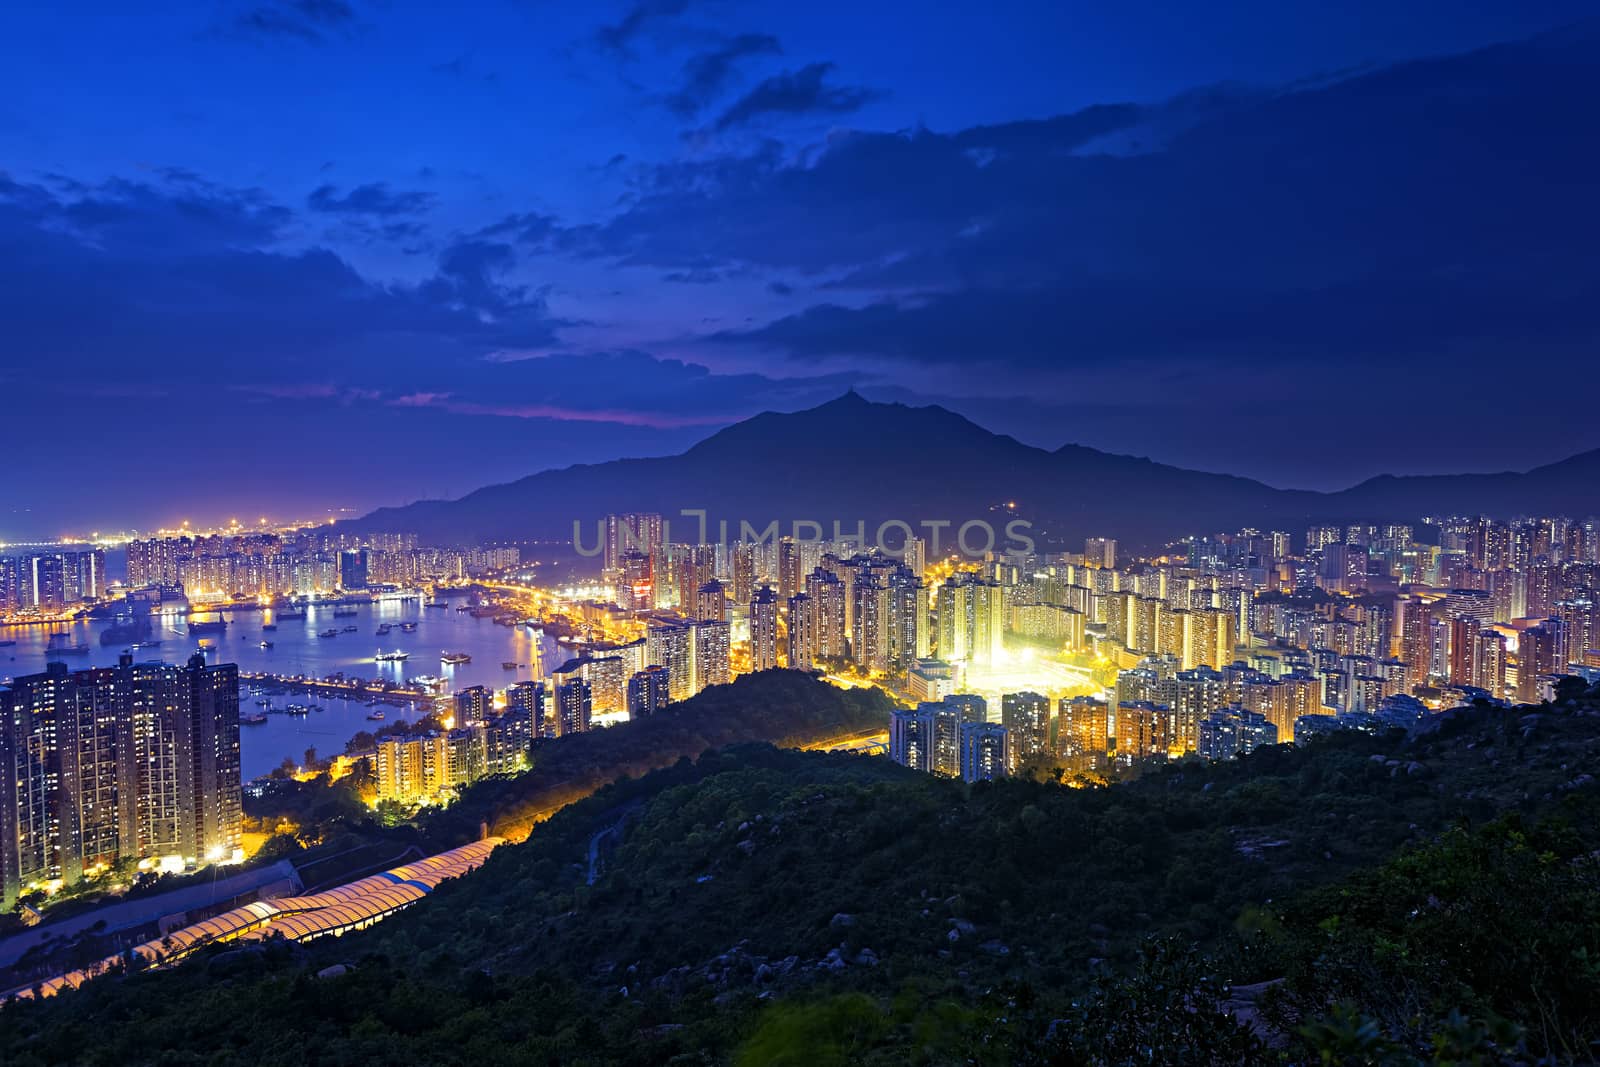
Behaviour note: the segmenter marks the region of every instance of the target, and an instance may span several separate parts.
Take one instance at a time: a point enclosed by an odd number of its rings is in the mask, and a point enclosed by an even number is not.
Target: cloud
[[[764,80],[722,112],[713,124],[713,129],[719,133],[770,116],[793,116],[813,114],[840,115],[856,111],[881,95],[878,91],[862,87],[828,85],[827,78],[834,69],[833,63],[819,62],[775,75]]]
[[[777,38],[767,34],[747,33],[731,38],[716,48],[692,56],[684,65],[682,85],[665,99],[668,108],[682,117],[693,117],[714,100],[728,87],[741,61],[753,57],[782,54],[782,48]]]
[[[349,215],[387,217],[416,215],[431,208],[435,200],[434,194],[424,191],[392,190],[384,181],[357,185],[341,196],[335,186],[328,184],[321,185],[308,196],[307,203],[310,210],[326,213]]]
[[[276,0],[243,10],[229,23],[228,29],[236,36],[266,40],[295,40],[315,44],[324,42],[330,34],[345,32],[353,28],[357,17],[355,9],[344,0]]]
[[[1577,177],[1600,168],[1600,144],[1582,135],[1600,98],[1592,36],[1558,34],[1459,56],[1417,61],[1283,89],[1214,85],[1156,104],[1108,104],[1063,115],[954,130],[835,131],[819,144],[795,150],[767,141],[745,154],[700,155],[639,172],[621,209],[604,221],[545,232],[542,247],[672,275],[719,272],[809,281],[832,299],[707,339],[718,352],[737,345],[805,357],[848,356],[878,367],[983,365],[1033,373],[1109,360],[1163,368],[1210,360],[1269,390],[1306,380],[1307,368],[1344,366],[1420,396],[1440,394],[1445,380],[1495,380],[1509,352],[1576,374],[1585,345],[1600,342],[1600,284],[1589,255],[1600,240],[1600,204]]]
[[[691,5],[689,0],[636,0],[619,22],[601,27],[595,34],[596,41],[605,50],[616,52],[626,52],[634,39],[652,23],[674,18],[686,12]]]

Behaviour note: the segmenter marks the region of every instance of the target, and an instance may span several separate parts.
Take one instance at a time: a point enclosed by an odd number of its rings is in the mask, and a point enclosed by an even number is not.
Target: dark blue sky
[[[1572,406],[1594,388],[1600,203],[1593,194],[1600,38],[1588,3],[818,3],[478,0],[453,10],[404,0],[219,0],[130,13],[127,4],[9,5],[0,20],[0,381],[6,385],[6,452],[0,464],[0,536],[351,508],[460,492],[554,465],[677,450],[718,426],[764,409],[807,407],[854,385],[871,398],[943,403],[1036,445],[1083,444],[1292,485],[1338,487],[1375,473],[1522,468],[1600,445],[1600,426]]]

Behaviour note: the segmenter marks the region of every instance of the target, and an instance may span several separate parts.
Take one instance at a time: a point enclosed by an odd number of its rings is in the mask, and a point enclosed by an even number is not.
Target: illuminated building
[[[1087,696],[1061,700],[1058,708],[1057,750],[1076,771],[1095,770],[1102,765],[1107,755],[1110,738],[1110,716],[1108,706],[1105,701]]]
[[[1001,724],[985,722],[962,722],[959,729],[960,759],[960,776],[967,782],[989,781],[1004,777],[1008,774],[1009,749],[1007,728]]]
[[[1172,749],[1171,713],[1170,708],[1144,701],[1129,703],[1119,703],[1115,715],[1113,736],[1115,757],[1119,763],[1128,764],[1154,756],[1166,757]]]
[[[1001,723],[1008,730],[1010,769],[1014,773],[1019,765],[1045,757],[1049,749],[1050,703],[1046,696],[1032,692],[1002,694]]]
[[[490,717],[492,702],[492,693],[482,685],[476,685],[457,691],[454,695],[454,721],[457,726],[471,726],[486,723]]]
[[[969,662],[976,665],[987,666],[999,662],[1003,656],[1005,609],[1003,587],[996,583],[983,580],[971,572],[958,572],[940,586],[938,596],[939,657],[951,662]]]
[[[952,666],[944,661],[935,659],[919,659],[908,672],[907,691],[915,699],[920,701],[939,702],[956,690],[957,684]]]
[[[1200,720],[1198,727],[1196,752],[1203,758],[1212,760],[1229,759],[1252,752],[1263,746],[1277,743],[1278,728],[1258,713],[1238,708],[1224,708],[1210,713]]]
[[[81,880],[86,867],[123,860],[175,856],[192,863],[237,858],[241,836],[237,669],[232,665],[207,666],[198,654],[182,667],[156,663],[136,664],[125,654],[116,667],[71,672],[55,663],[43,673],[19,677],[0,693],[0,807],[0,896],[9,902],[26,885],[59,880],[69,885]]]
[[[625,688],[628,675],[624,659],[620,656],[587,654],[567,661],[550,673],[550,682],[555,689],[570,681],[580,679],[588,685],[592,710],[602,712],[614,712],[625,710]]]
[[[789,598],[787,616],[788,666],[793,669],[804,670],[814,670],[818,660],[817,615],[814,602],[810,596],[803,592]]]
[[[800,590],[801,556],[800,546],[791,538],[782,538],[778,544],[778,577],[779,581],[778,596],[785,602]]]
[[[777,598],[770,586],[763,586],[754,596],[750,604],[751,654],[751,666],[753,671],[769,670],[778,667],[777,614]]]
[[[618,571],[619,575],[617,589],[619,606],[628,611],[644,611],[652,609],[655,605],[652,556],[639,552],[629,552],[620,558]]]
[[[1198,729],[1201,720],[1229,704],[1228,687],[1221,673],[1206,667],[1178,672],[1172,683],[1172,735],[1169,739],[1174,756],[1197,749]]]
[[[914,709],[896,708],[891,712],[889,735],[889,757],[903,766],[928,773],[934,773],[935,716],[930,708],[920,707]]]
[[[807,577],[806,590],[815,619],[815,647],[814,660],[841,660],[847,655],[845,587],[837,575],[819,567]]]
[[[1084,558],[1085,566],[1116,569],[1116,551],[1117,543],[1115,539],[1098,537],[1090,537],[1085,540]]]
[[[546,685],[539,681],[523,681],[511,685],[506,692],[506,714],[524,717],[530,724],[533,739],[554,736],[554,724],[549,715]]]
[[[660,665],[668,671],[669,698],[673,703],[685,700],[694,695],[695,675],[694,657],[695,645],[693,629],[687,621],[656,621],[651,623],[646,636],[646,665]]]
[[[1306,535],[1306,552],[1308,556],[1321,552],[1326,546],[1341,543],[1345,532],[1340,527],[1329,525],[1320,525],[1308,528]]]
[[[662,520],[660,514],[624,514],[606,516],[604,567],[609,571],[620,569],[623,557],[631,553],[639,553],[647,556],[663,542]]]
[[[339,584],[342,589],[349,590],[365,589],[368,585],[368,555],[365,549],[342,550],[339,555]]]
[[[1564,645],[1559,633],[1560,623],[1549,619],[1544,624],[1520,631],[1518,639],[1516,700],[1525,703],[1538,703],[1544,698],[1546,677],[1558,672],[1564,664],[1561,660]]]
[[[553,700],[556,737],[562,737],[589,731],[592,711],[592,696],[590,684],[582,678],[575,678],[565,683],[556,685]]]
[[[755,564],[755,546],[746,542],[740,542],[733,545],[731,551],[731,573],[733,586],[732,590],[733,600],[739,604],[748,604],[754,594],[756,569]]]
[[[670,701],[668,669],[660,664],[649,666],[631,676],[628,685],[628,714],[631,721],[649,716],[665,708]]]
[[[904,565],[891,571],[888,578],[886,614],[888,643],[887,656],[889,666],[896,674],[904,675],[916,660],[927,658],[931,652],[931,636],[928,625],[928,592],[917,572]]]
[[[723,585],[714,578],[705,582],[698,587],[695,616],[700,620],[722,622],[727,620],[727,601]]]
[[[694,635],[694,692],[698,693],[708,686],[728,684],[732,680],[730,663],[731,647],[731,625],[725,621],[715,620],[698,622],[693,625]]]
[[[850,653],[854,663],[868,670],[887,670],[889,666],[889,592],[871,572],[856,576],[853,590],[854,606]]]

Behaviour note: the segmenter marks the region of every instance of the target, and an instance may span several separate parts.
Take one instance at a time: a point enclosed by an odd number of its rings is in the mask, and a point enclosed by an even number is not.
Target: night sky
[[[1376,473],[1520,469],[1600,445],[1593,401],[1600,324],[1599,29],[1589,2],[1407,2],[1032,3],[475,0],[453,9],[405,0],[249,0],[190,4],[13,3],[0,12],[0,538],[264,515],[288,518],[462,492],[557,465],[677,451],[722,425],[765,409],[798,410],[854,387],[871,399],[943,404],[1035,445],[1075,443],[1294,486],[1337,488]]]

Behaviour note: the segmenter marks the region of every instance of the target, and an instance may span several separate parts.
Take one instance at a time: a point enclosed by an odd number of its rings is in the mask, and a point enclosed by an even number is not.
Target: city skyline
[[[137,17],[89,16],[65,30],[41,11],[7,12],[8,37],[42,44],[0,76],[17,105],[0,112],[12,148],[0,180],[8,382],[20,390],[0,533],[10,540],[84,530],[349,511],[444,496],[574,462],[671,453],[757,411],[803,409],[853,386],[871,399],[942,404],[1025,442],[1053,449],[1067,442],[1295,487],[1336,488],[1374,474],[1525,469],[1600,445],[1589,422],[1548,417],[1564,383],[1583,372],[1596,331],[1586,254],[1597,210],[1571,178],[1593,161],[1584,127],[1596,34],[1584,4],[1354,5],[1313,16],[1242,3],[1209,6],[1204,19],[1158,6],[1110,15],[1021,2],[981,16],[917,17],[894,6],[851,14],[860,35],[826,32],[827,10],[804,16],[767,4],[626,3],[581,11],[509,3],[442,18],[417,6],[264,2]],[[141,472],[181,471],[193,485],[156,509],[129,490]],[[1310,426],[1330,444],[1317,450],[1271,447]],[[305,95],[259,91],[284,75],[309,88]],[[1536,367],[1525,388],[1484,391]]]

